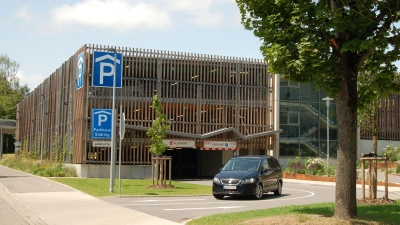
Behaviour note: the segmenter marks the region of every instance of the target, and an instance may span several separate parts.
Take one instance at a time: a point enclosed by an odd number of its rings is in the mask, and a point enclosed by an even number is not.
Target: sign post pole
[[[117,111],[115,107],[115,96],[116,88],[122,88],[122,59],[123,57],[121,53],[117,54],[116,48],[106,48],[102,50],[110,51],[111,52],[95,51],[93,53],[93,72],[92,87],[106,87],[113,88],[112,101],[112,117],[111,132],[110,167],[110,186],[109,191],[111,194],[114,190],[115,170],[116,144],[116,113]],[[117,75],[120,80],[117,85]],[[117,70],[117,63],[121,65]],[[111,68],[111,71],[104,69],[106,68]],[[114,53],[114,57],[112,57],[112,52]],[[119,60],[117,56],[121,58]],[[109,62],[113,60],[113,63]]]
[[[119,192],[117,193],[121,194],[121,165],[122,145],[122,141],[124,137],[125,129],[125,117],[123,112],[122,114],[122,103],[120,106],[120,130],[119,135],[120,133],[120,137],[119,144],[120,142],[119,155],[119,179]]]
[[[115,165],[115,146],[116,148],[115,141],[116,122],[115,109],[115,97],[116,77],[116,60],[117,62],[116,53],[116,49],[111,49],[114,51],[114,55],[113,82],[113,90],[112,109],[113,112],[112,117],[112,131],[111,135],[112,139],[111,144],[111,151],[110,170],[110,188],[109,192],[112,193],[113,193],[114,180],[115,173],[114,175]]]

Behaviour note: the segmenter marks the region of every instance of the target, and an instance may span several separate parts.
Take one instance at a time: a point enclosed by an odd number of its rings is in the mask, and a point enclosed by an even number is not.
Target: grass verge
[[[220,225],[243,224],[399,224],[400,212],[400,200],[398,200],[396,205],[360,205],[357,207],[358,211],[358,219],[351,221],[339,221],[333,217],[335,204],[333,203],[322,203],[306,205],[299,205],[266,209],[262,210],[247,211],[235,213],[219,214],[204,217],[190,221],[186,224],[191,225],[216,224]],[[320,217],[318,221],[306,221],[314,218],[309,215],[319,215]],[[284,222],[285,217],[297,215],[293,220]]]
[[[146,188],[152,184],[152,180],[141,180],[121,179],[121,195],[132,196],[168,196],[191,195],[196,195],[205,194],[209,195],[212,191],[210,186],[190,184],[181,182],[173,181],[170,183],[176,188],[170,189],[164,189]],[[115,180],[115,184],[113,188],[114,193],[109,193],[110,185],[110,180],[106,178],[48,178],[55,181],[69,186],[88,194],[96,197],[115,196],[119,195],[118,193],[119,189],[118,184],[119,184],[118,179]]]

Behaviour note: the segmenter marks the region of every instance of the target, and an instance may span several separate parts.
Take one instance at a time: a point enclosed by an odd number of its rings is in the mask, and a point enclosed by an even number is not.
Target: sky
[[[260,59],[264,58],[260,52],[261,41],[253,35],[253,31],[245,30],[241,22],[241,16],[235,0],[71,0],[2,0],[0,11],[0,29],[2,33],[0,37],[0,54],[5,54],[20,64],[17,76],[20,80],[20,85],[27,84],[31,91],[35,88],[54,72],[80,48],[85,44],[94,44],[147,49],[216,55]]]

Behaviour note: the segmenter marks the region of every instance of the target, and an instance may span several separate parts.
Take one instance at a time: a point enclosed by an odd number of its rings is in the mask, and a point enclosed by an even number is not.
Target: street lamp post
[[[329,111],[330,101],[335,99],[328,97],[321,99],[326,101],[327,111],[327,119],[326,117],[327,123],[327,166],[329,166]]]

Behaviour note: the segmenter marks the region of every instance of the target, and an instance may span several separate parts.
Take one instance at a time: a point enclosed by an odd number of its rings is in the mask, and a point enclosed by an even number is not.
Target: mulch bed
[[[396,201],[394,200],[381,198],[373,199],[365,198],[367,199],[357,199],[357,204],[360,205],[383,205],[392,204],[396,204]]]
[[[146,188],[159,189],[175,189],[175,186],[171,185],[163,185],[165,186],[159,185],[151,185]]]

